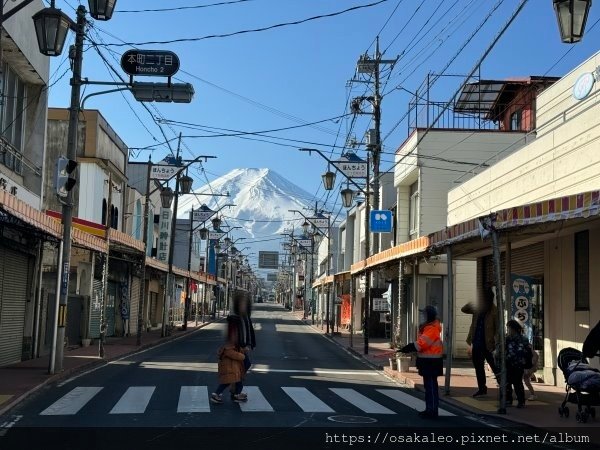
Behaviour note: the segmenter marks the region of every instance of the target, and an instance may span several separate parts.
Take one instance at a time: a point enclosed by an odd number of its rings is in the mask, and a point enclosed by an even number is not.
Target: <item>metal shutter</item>
[[[129,331],[131,335],[137,335],[137,331],[138,315],[140,300],[140,278],[136,277],[132,277],[132,281],[130,291],[130,304],[129,306],[130,310]]]
[[[0,312],[0,366],[20,362],[22,358],[23,335],[24,331],[27,299],[27,290],[29,274],[29,256],[6,248],[0,248],[0,280],[2,286],[0,296],[1,307]]]
[[[94,339],[100,337],[100,327],[101,309],[102,301],[103,297],[102,280],[98,279],[93,279],[93,290],[90,309],[90,322],[89,337]]]
[[[540,242],[528,246],[512,249],[511,254],[511,272],[518,275],[527,276],[541,279],[544,275],[544,242]],[[486,256],[481,259],[482,267],[482,281],[495,285],[495,280],[493,260],[492,256]],[[501,254],[501,273],[503,284],[505,280],[505,264],[506,260],[504,251]]]
[[[544,274],[544,242],[539,242],[539,243],[516,249],[513,250],[511,256],[511,273],[519,275],[528,276],[536,278],[543,278]]]

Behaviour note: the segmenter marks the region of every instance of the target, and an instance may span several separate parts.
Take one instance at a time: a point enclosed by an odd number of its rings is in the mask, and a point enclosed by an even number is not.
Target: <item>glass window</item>
[[[589,300],[590,286],[589,257],[589,231],[585,231],[579,232],[574,235],[575,259],[575,310],[589,310],[590,304]]]
[[[517,131],[522,130],[522,110],[520,109],[511,114],[510,121],[510,130]]]
[[[409,216],[409,226],[411,235],[418,233],[419,223],[419,202],[418,181],[411,185],[410,190]]]
[[[3,69],[4,78],[4,82],[2,87],[4,92],[4,106],[2,112],[2,135],[17,151],[22,152],[23,141],[23,131],[25,119],[25,110],[27,106],[25,101],[26,93],[26,87],[24,83],[9,66],[4,65]]]

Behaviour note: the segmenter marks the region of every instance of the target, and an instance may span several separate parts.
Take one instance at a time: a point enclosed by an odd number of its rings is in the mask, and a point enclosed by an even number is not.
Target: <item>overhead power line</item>
[[[232,1],[227,1],[209,4],[201,5],[194,5],[177,7],[163,8],[150,9],[128,10],[117,10],[118,13],[134,13],[157,12],[162,12],[177,11],[197,9],[201,9],[219,6],[229,5],[253,1],[255,0],[234,0]]]
[[[337,16],[354,11],[374,7],[390,0],[380,0],[368,4],[355,6],[342,10],[331,13],[314,16],[294,21],[280,23],[268,26],[258,28],[235,31],[235,32],[208,35],[199,37],[171,39],[172,40],[137,42],[107,43],[102,45],[109,47],[138,46],[164,44],[187,42],[196,42],[210,39],[230,37],[245,34],[267,31],[279,28],[302,24],[308,22]]]

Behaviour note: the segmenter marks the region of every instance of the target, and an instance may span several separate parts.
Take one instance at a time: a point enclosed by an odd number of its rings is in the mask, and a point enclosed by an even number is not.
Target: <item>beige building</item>
[[[492,213],[497,214],[495,223],[501,238],[502,262],[502,280],[508,280],[507,273],[532,277],[534,293],[532,314],[534,344],[542,356],[540,370],[546,382],[561,384],[565,381],[557,365],[557,356],[561,349],[568,347],[580,348],[589,331],[600,319],[600,219],[600,148],[598,144],[600,135],[600,53],[597,53],[536,97],[536,127],[529,134],[531,142],[452,190],[448,194],[448,227],[432,238],[433,245],[441,246],[453,242],[455,250],[462,253],[461,258],[477,261],[479,278],[493,281],[490,243],[474,244],[473,237],[477,235],[477,218]],[[507,315],[511,316],[513,311],[507,306]],[[507,294],[507,305],[512,299]]]

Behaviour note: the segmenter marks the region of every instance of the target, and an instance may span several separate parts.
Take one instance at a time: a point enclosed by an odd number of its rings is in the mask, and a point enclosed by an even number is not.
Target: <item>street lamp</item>
[[[554,7],[556,14],[562,42],[570,44],[580,42],[585,31],[585,27],[592,1],[590,0],[553,0]]]
[[[328,166],[328,171],[322,175],[322,178],[325,190],[329,191],[333,190],[335,182],[336,176],[336,174],[330,170]]]
[[[213,229],[215,230],[219,230],[222,222],[222,221],[218,216],[213,219],[212,220]]]
[[[61,54],[66,40],[66,36],[69,29],[75,31],[75,39],[70,55],[72,71],[68,129],[66,154],[66,158],[74,162],[77,158],[77,151],[79,116],[81,108],[80,99],[81,95],[83,55],[87,12],[83,5],[79,5],[76,10],[76,23],[55,7],[55,0],[51,0],[50,7],[42,9],[33,16],[34,25],[40,53],[47,56],[57,56]],[[62,208],[63,233],[62,240],[63,244],[59,264],[63,269],[60,282],[62,286],[69,286],[72,239],[71,235],[73,214],[74,192],[70,189]],[[63,368],[65,330],[66,326],[68,289],[61,289],[58,308],[55,313],[56,338],[53,342],[50,366],[50,373],[60,372]],[[109,19],[115,6],[116,0],[110,0],[110,5],[105,5],[107,0],[99,0],[95,2],[90,2],[90,13],[101,19]],[[100,357],[104,357],[104,346],[105,315],[103,302],[100,327],[101,333],[99,348]],[[109,12],[109,16],[101,14]]]
[[[181,194],[188,194],[191,192],[193,181],[193,179],[187,175],[183,175],[185,176],[180,177],[179,181]]]
[[[349,186],[340,191],[343,207],[348,208],[352,207],[355,194],[355,193],[351,188],[350,190]]]
[[[174,197],[174,193],[173,191],[170,187],[166,187],[162,189],[160,194],[161,204],[163,208],[168,209],[170,208]]]
[[[105,21],[111,19],[116,5],[116,0],[88,0],[90,14],[94,19],[99,20]]]
[[[310,224],[306,219],[302,225],[302,228],[305,236],[306,234],[307,236],[310,225]]]
[[[69,17],[59,9],[54,7],[54,1],[52,1],[50,7],[42,9],[33,16],[33,19],[39,47],[40,53],[47,56],[57,56],[61,54],[65,43],[68,30],[73,27],[73,23]]]
[[[209,232],[209,230],[205,227],[204,227],[199,230],[200,239],[203,240],[207,240]]]

